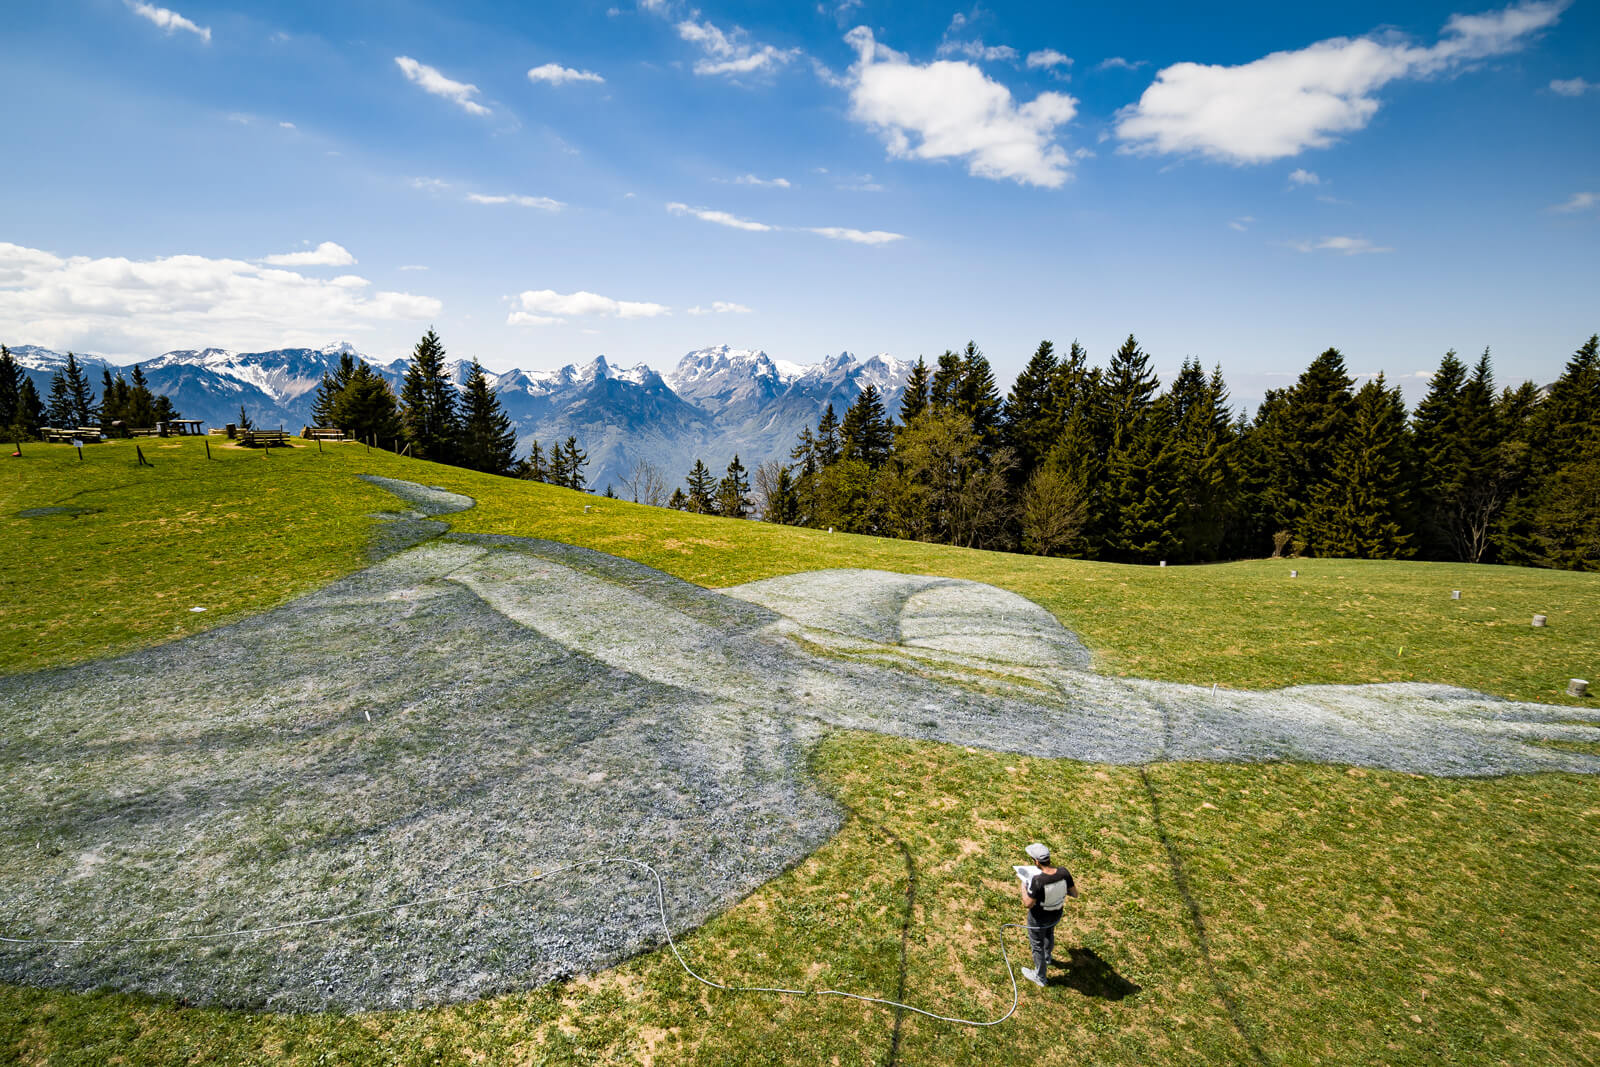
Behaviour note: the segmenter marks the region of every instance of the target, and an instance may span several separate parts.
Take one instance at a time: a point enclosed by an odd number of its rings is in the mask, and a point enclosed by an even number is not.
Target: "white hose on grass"
[[[646,862],[630,859],[603,860],[598,858],[564,865],[527,877],[475,889],[423,897],[397,904],[266,926],[196,934],[180,934],[138,938],[17,938],[0,936],[0,943],[23,945],[49,945],[144,944],[207,940],[269,934],[292,929],[332,924],[409,908],[486,895],[500,890],[540,882],[558,874],[607,863],[619,864],[647,872],[655,881],[659,918],[670,950],[683,971],[702,985],[725,992],[821,997],[830,996],[901,1009],[939,1021],[971,1027],[990,1027],[1006,1022],[1015,1012],[1019,1003],[1019,988],[1005,943],[1005,929],[1031,929],[1028,923],[1000,923],[1000,947],[1012,988],[1013,1003],[1003,1015],[991,1020],[975,1020],[941,1014],[894,1000],[833,989],[809,989],[731,985],[699,975],[684,959],[671,933],[664,901],[664,882],[658,871]]]

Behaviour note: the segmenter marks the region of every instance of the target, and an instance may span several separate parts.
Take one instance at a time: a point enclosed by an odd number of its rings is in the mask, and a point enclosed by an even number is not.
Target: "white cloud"
[[[1290,246],[1301,252],[1330,251],[1346,255],[1355,255],[1369,253],[1385,253],[1393,251],[1391,247],[1377,246],[1364,237],[1333,236],[1315,242],[1309,241],[1294,243]]]
[[[398,270],[403,271],[425,271],[429,269],[426,265],[412,264],[398,266]]]
[[[1549,84],[1549,89],[1560,95],[1572,97],[1578,97],[1589,91],[1600,89],[1600,83],[1589,82],[1584,77],[1576,77],[1571,79],[1563,79],[1552,80]]]
[[[542,316],[520,311],[513,311],[507,316],[506,324],[513,326],[542,326],[563,324],[567,321],[562,317],[551,316]]]
[[[280,128],[291,130],[296,130],[297,128],[293,122],[285,121],[280,121],[278,124]]]
[[[842,227],[812,227],[806,231],[832,239],[873,246],[885,244],[904,239],[905,235],[881,230],[866,231]]]
[[[480,93],[476,85],[454,81],[435,69],[406,56],[398,56],[395,61],[407,79],[427,92],[450,100],[469,113],[476,115],[487,115],[491,110],[473,99]]]
[[[990,62],[1015,60],[1018,56],[1016,49],[1010,46],[986,46],[980,39],[969,41],[945,41],[937,48],[937,54],[942,56],[961,55],[976,62]]]
[[[577,317],[596,316],[628,319],[655,317],[670,314],[670,308],[659,303],[623,301],[585,291],[564,294],[549,290],[528,290],[518,296],[523,311],[532,313],[536,316]],[[513,324],[547,324],[523,320]]]
[[[600,75],[591,71],[563,67],[555,63],[547,63],[528,70],[527,75],[530,81],[547,83],[556,86],[573,82],[590,82],[603,85],[605,79]]]
[[[676,28],[681,39],[699,46],[706,55],[693,66],[695,73],[701,75],[733,75],[771,72],[799,55],[800,49],[783,50],[770,45],[750,41],[747,32],[738,27],[726,33],[708,21],[700,22],[688,19],[677,23]]]
[[[1145,65],[1147,61],[1130,61],[1120,56],[1113,56],[1102,60],[1096,67],[1096,71],[1104,71],[1114,69],[1135,70]]]
[[[201,27],[191,20],[171,10],[143,2],[129,2],[128,6],[130,10],[159,27],[170,36],[177,30],[182,30],[196,34],[209,44],[211,38],[211,30],[207,27]]]
[[[1289,180],[1293,185],[1320,185],[1321,179],[1317,174],[1303,168],[1298,168],[1290,173]]]
[[[769,179],[763,179],[753,174],[746,174],[732,180],[734,184],[787,189],[792,187],[790,181],[781,177]]]
[[[1571,213],[1589,210],[1600,203],[1600,193],[1588,191],[1574,193],[1569,200],[1561,204],[1553,206],[1550,210],[1561,213]]]
[[[731,313],[742,314],[752,313],[752,308],[736,303],[724,301],[714,301],[710,307],[696,306],[686,309],[687,314],[695,316],[701,316],[709,314]]]
[[[689,215],[705,221],[732,228],[753,232],[771,232],[775,227],[762,223],[743,219],[726,212],[701,208],[692,208],[686,204],[674,202],[666,205],[667,212],[678,215]]]
[[[1076,115],[1076,99],[1063,93],[1045,92],[1019,107],[1009,90],[969,63],[945,60],[923,65],[911,63],[906,56],[877,43],[868,27],[856,27],[846,37],[859,56],[852,69],[851,116],[882,135],[891,157],[926,159],[964,158],[972,175],[1058,189],[1070,175],[1071,157],[1055,140],[1057,129]]]
[[[1250,224],[1257,220],[1251,216],[1242,216],[1232,220],[1228,223],[1229,227],[1240,232],[1245,232]]]
[[[1183,62],[1162,69],[1137,103],[1120,110],[1115,130],[1128,151],[1197,155],[1237,164],[1268,162],[1332,144],[1338,136],[1365,128],[1380,106],[1373,93],[1397,79],[1424,77],[1454,69],[1469,61],[1516,50],[1557,20],[1569,0],[1534,0],[1483,15],[1452,15],[1433,47],[1417,47],[1391,37],[1331,38],[1296,51],[1277,52],[1236,67]]]
[[[153,351],[221,344],[242,348],[311,343],[372,328],[375,323],[432,319],[443,307],[438,299],[403,292],[373,291],[367,280],[350,274],[327,280],[248,260],[181,255],[142,260],[119,257],[58,256],[46,251],[0,242],[0,334],[56,348],[86,348],[116,356],[147,356]]]
[[[342,266],[355,264],[357,260],[348,250],[334,242],[324,241],[313,250],[265,256],[263,262],[269,265],[295,267],[320,266]]]
[[[550,212],[558,212],[566,207],[566,203],[547,197],[537,197],[515,194],[492,195],[472,193],[467,195],[466,199],[473,203],[489,205],[514,204],[520,206],[534,208]]]
[[[1028,53],[1025,66],[1029,69],[1054,68],[1060,66],[1071,66],[1075,60],[1065,54],[1053,49],[1044,49]]]

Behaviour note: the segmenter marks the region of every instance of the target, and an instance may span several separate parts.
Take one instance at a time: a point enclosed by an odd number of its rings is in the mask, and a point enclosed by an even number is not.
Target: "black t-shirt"
[[[1052,926],[1061,918],[1061,908],[1052,910],[1042,907],[1046,887],[1057,882],[1065,882],[1068,896],[1072,895],[1075,888],[1075,883],[1070,873],[1064,868],[1057,868],[1054,873],[1048,874],[1042,872],[1031,879],[1028,885],[1027,893],[1036,903],[1029,908],[1029,916],[1034,926]]]

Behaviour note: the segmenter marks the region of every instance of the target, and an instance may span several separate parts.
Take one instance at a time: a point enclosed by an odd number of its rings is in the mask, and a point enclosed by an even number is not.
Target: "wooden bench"
[[[134,427],[127,430],[130,437],[138,438],[153,437],[161,436],[159,428],[153,427]]]
[[[77,431],[69,429],[45,428],[44,432],[46,443],[69,443],[75,439],[81,439]],[[98,431],[94,439],[98,441]]]
[[[240,431],[240,443],[246,447],[289,447],[289,432],[280,429],[276,430],[252,430]]]
[[[301,435],[305,438],[310,440],[333,441],[341,441],[346,439],[345,431],[336,427],[307,427]]]

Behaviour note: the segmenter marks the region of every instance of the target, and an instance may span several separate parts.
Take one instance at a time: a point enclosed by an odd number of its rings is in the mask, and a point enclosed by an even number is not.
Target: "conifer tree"
[[[23,375],[19,383],[17,412],[13,425],[18,435],[33,438],[40,437],[45,421],[45,407],[32,380]]]
[[[100,401],[99,424],[104,432],[113,422],[122,418],[121,409],[123,405],[117,395],[117,382],[121,381],[120,373],[114,382],[110,367],[102,367],[102,388]]]
[[[902,426],[920,415],[929,407],[930,373],[924,359],[920,355],[909,375],[900,403],[899,416]]]
[[[447,463],[455,461],[460,433],[456,391],[450,380],[445,363],[445,349],[431,327],[417,343],[405,375],[400,398],[403,436],[412,446],[412,454],[417,457]]]
[[[726,517],[743,519],[747,517],[750,504],[749,496],[750,482],[746,469],[735,454],[726,469],[725,475],[718,484],[716,500],[716,513]]]
[[[324,427],[337,426],[334,413],[340,395],[356,375],[356,361],[348,351],[340,354],[339,364],[333,371],[324,373],[313,400],[311,415],[314,425]]]
[[[1124,447],[1124,439],[1134,432],[1147,413],[1160,384],[1157,375],[1150,369],[1148,357],[1131,333],[1113,356],[1105,376],[1106,395],[1109,402],[1111,421],[1110,452]]]
[[[95,398],[86,373],[76,359],[75,354],[69,350],[64,373],[70,401],[70,426],[75,427],[90,425],[96,417]]]
[[[551,445],[548,455],[547,474],[548,483],[556,486],[567,487],[568,483],[567,457],[563,446],[558,442]]]
[[[1448,518],[1462,489],[1466,463],[1461,453],[1461,394],[1467,378],[1466,368],[1452,348],[1446,352],[1412,418],[1412,428],[1418,474],[1417,546],[1426,557],[1437,559],[1452,558]]]
[[[698,514],[716,514],[716,493],[717,485],[712,472],[698,457],[688,476],[687,483],[688,489],[686,510]]]
[[[816,460],[819,469],[828,467],[839,461],[842,455],[839,422],[834,410],[833,404],[829,401],[820,419],[815,439]]]
[[[948,349],[938,357],[935,370],[930,381],[929,408],[935,411],[950,411],[955,409],[959,401],[962,376],[962,365],[960,355]]]
[[[353,367],[350,376],[334,395],[332,406],[326,413],[327,425],[339,427],[360,440],[393,439],[400,435],[401,430],[397,400],[388,382],[367,364],[363,362]]]
[[[64,373],[58,371],[52,374],[47,404],[47,417],[51,426],[57,428],[66,428],[75,426],[73,405],[70,390]]]
[[[1409,502],[1404,469],[1410,446],[1404,399],[1398,388],[1389,390],[1381,373],[1356,393],[1350,414],[1348,431],[1338,445],[1326,479],[1318,485],[1308,502],[1303,527],[1308,546],[1315,555],[1371,559],[1403,558],[1414,553],[1401,523]]]
[[[1054,444],[1059,432],[1058,420],[1060,403],[1056,394],[1060,383],[1061,365],[1049,340],[1043,340],[1029,362],[1015,380],[1002,409],[1001,424],[1001,440],[1017,457],[1019,477],[1028,478],[1036,470]],[[1054,491],[1053,483],[1048,487]]]
[[[968,418],[983,445],[986,452],[998,446],[999,421],[1002,404],[991,367],[988,360],[974,342],[969,340],[961,357],[956,410]]]
[[[20,384],[24,376],[8,348],[0,343],[0,433],[7,432],[17,425],[20,408]]]
[[[886,417],[884,408],[876,386],[869,383],[847,410],[841,428],[843,458],[861,460],[874,469],[881,466],[888,457],[893,443],[893,429]]]
[[[156,421],[156,410],[155,399],[140,365],[135,362],[130,375],[130,387],[124,403],[124,418],[129,427],[152,428]]]
[[[569,435],[562,449],[562,463],[564,470],[566,487],[580,491],[586,488],[586,479],[582,471],[588,462],[588,453],[580,449],[575,436]]]
[[[241,404],[239,411],[239,418],[237,428],[241,431],[248,431],[254,429],[254,424],[248,415],[245,406]]]
[[[464,396],[460,454],[462,464],[468,468],[493,474],[508,475],[515,464],[516,434],[509,417],[504,411],[496,394],[489,386],[480,364],[475,358],[472,362]]]
[[[689,510],[688,499],[685,495],[681,487],[675,487],[667,506],[674,510],[685,511]]]
[[[535,438],[531,444],[529,457],[522,463],[519,476],[530,481],[547,482],[549,473],[546,465],[544,451],[539,441]]]

